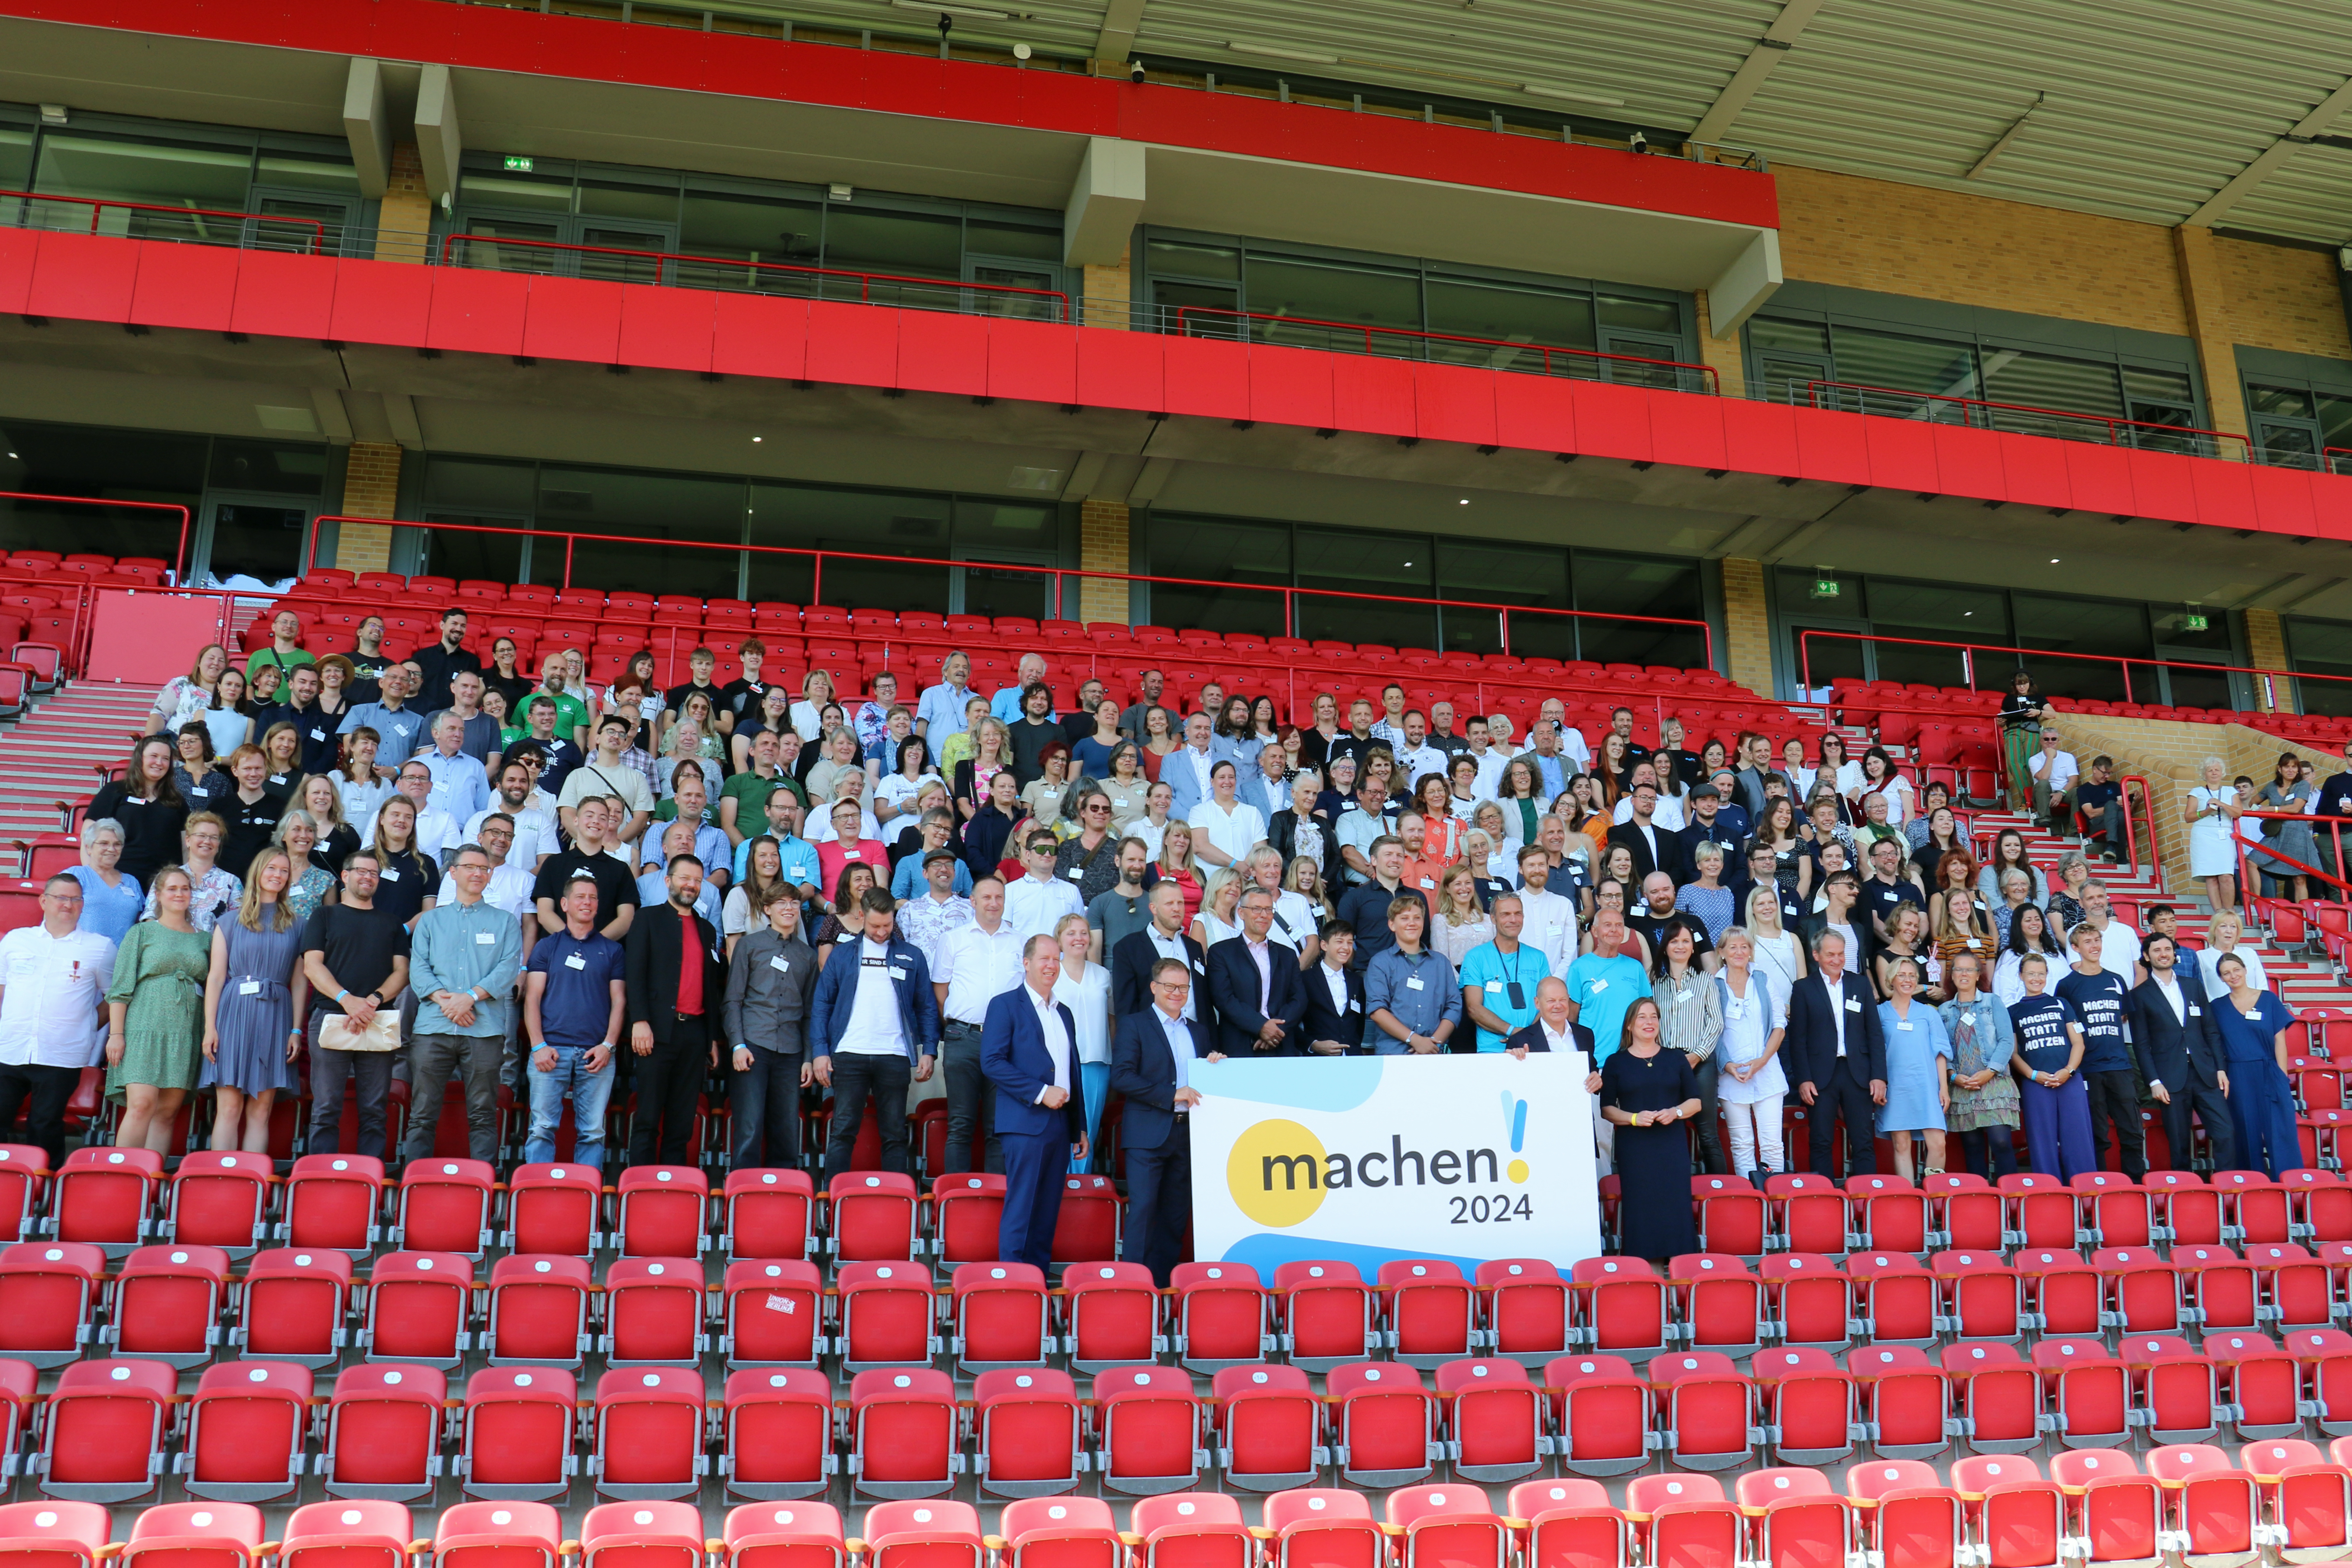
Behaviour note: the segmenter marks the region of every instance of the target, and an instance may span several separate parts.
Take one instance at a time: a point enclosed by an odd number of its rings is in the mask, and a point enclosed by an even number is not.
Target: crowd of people
[[[493,1157],[500,1084],[530,1105],[526,1160],[552,1159],[569,1110],[572,1160],[598,1163],[612,1093],[634,1093],[630,1161],[683,1161],[704,1096],[725,1099],[735,1165],[799,1165],[803,1110],[831,1090],[825,1176],[846,1170],[871,1100],[886,1168],[908,1170],[908,1101],[946,1099],[947,1170],[1003,1169],[1010,1187],[1003,1257],[1044,1262],[1063,1171],[1094,1163],[1106,1104],[1118,1098],[1131,1235],[1163,1283],[1187,1222],[1192,1068],[1227,1056],[1574,1052],[1594,1094],[1596,1153],[1624,1185],[1623,1251],[1659,1258],[1692,1248],[1685,1189],[1692,1169],[1762,1179],[1792,1164],[1783,1128],[1801,1109],[1815,1171],[1869,1170],[1883,1134],[1902,1173],[2011,1171],[2021,1127],[2032,1167],[2071,1175],[2118,1147],[2126,1172],[2142,1171],[2141,1097],[2161,1104],[2173,1160],[2186,1161],[2193,1110],[2219,1163],[2275,1171],[2297,1163],[2282,1010],[2230,914],[2190,952],[2160,907],[2139,931],[2114,918],[2084,858],[2121,848],[2111,760],[2075,768],[2026,679],[2012,701],[2032,808],[2084,842],[2046,874],[2005,831],[1983,861],[1945,784],[1915,784],[1881,747],[1688,735],[1669,717],[1646,746],[1626,708],[1589,737],[1550,700],[1517,742],[1505,718],[1323,693],[1299,726],[1270,699],[1206,685],[1183,702],[1150,670],[1126,706],[1087,679],[1063,708],[1034,652],[1003,688],[982,692],[959,651],[921,688],[880,673],[862,701],[814,670],[793,689],[763,679],[764,648],[694,649],[686,683],[664,690],[642,652],[608,683],[590,683],[578,649],[551,650],[534,679],[501,637],[482,664],[454,606],[431,645],[394,660],[371,618],[353,654],[313,658],[289,613],[241,668],[217,646],[160,692],[149,729],[82,821],[83,863],[43,888],[43,923],[0,939],[0,1121],[23,1104],[55,1160],[78,1072],[102,1058],[121,1143],[165,1149],[189,1097],[211,1096],[214,1148],[268,1149],[277,1111],[308,1092],[310,1150],[352,1152],[384,1156],[390,1083],[410,1080],[406,1155],[429,1152],[446,1086],[461,1083],[474,1155]]]

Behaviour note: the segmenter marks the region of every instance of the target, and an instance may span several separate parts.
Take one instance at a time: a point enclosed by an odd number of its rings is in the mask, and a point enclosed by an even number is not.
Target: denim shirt
[[[1450,1020],[1459,1025],[1462,1016],[1461,995],[1453,967],[1443,956],[1426,949],[1410,958],[1399,948],[1390,947],[1374,955],[1365,970],[1365,1005],[1368,1025],[1371,1015],[1384,1007],[1413,1034],[1429,1037],[1441,1024]],[[1371,1024],[1365,1034],[1375,1054],[1406,1054],[1409,1047]],[[1418,990],[1409,983],[1416,979],[1421,983]]]

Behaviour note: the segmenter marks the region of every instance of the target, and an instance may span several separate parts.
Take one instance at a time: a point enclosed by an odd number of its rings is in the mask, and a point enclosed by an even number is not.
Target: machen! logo
[[[1253,1222],[1276,1229],[1293,1227],[1315,1215],[1329,1193],[1344,1190],[1525,1184],[1531,1173],[1523,1152],[1528,1102],[1506,1091],[1501,1098],[1509,1161],[1496,1148],[1428,1150],[1408,1146],[1402,1134],[1392,1134],[1388,1147],[1358,1153],[1328,1150],[1313,1131],[1297,1121],[1280,1118],[1255,1122],[1237,1136],[1227,1158],[1228,1188],[1240,1210]]]

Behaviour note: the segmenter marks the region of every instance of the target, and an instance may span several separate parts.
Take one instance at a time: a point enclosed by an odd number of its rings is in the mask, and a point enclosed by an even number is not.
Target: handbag
[[[399,1010],[390,1006],[378,1009],[365,1028],[353,1026],[347,1016],[331,1015],[320,1025],[319,1041],[320,1049],[352,1052],[382,1053],[396,1050],[402,1046]]]

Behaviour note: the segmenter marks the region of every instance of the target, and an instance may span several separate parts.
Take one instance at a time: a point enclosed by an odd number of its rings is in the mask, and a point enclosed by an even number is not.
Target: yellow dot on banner
[[[1235,1204],[1251,1221],[1274,1228],[1288,1228],[1307,1220],[1319,1207],[1324,1196],[1323,1179],[1328,1163],[1325,1149],[1316,1135],[1298,1122],[1274,1119],[1253,1125],[1237,1137],[1227,1161],[1228,1186]]]
[[[1507,1168],[1507,1178],[1514,1184],[1525,1184],[1529,1177],[1529,1167],[1524,1160],[1514,1159]]]

